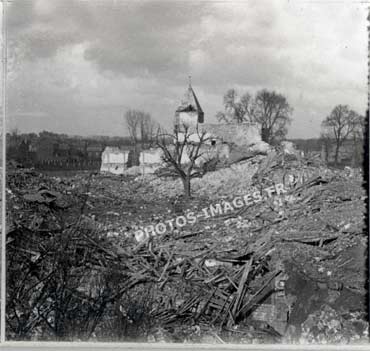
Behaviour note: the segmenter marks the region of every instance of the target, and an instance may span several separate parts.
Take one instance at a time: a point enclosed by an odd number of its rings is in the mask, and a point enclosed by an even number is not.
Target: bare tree
[[[229,89],[224,96],[223,103],[225,108],[225,112],[218,112],[215,117],[220,121],[228,123],[236,122],[237,123],[241,123],[245,122],[252,121],[253,117],[253,100],[251,95],[247,93],[242,96],[238,99],[238,92],[234,89]]]
[[[125,117],[126,125],[127,127],[132,141],[135,146],[137,145],[138,139],[139,129],[141,117],[143,113],[143,112],[136,110],[129,110],[125,113]]]
[[[205,131],[201,131],[197,128],[194,134],[192,133],[188,126],[184,125],[181,132],[176,128],[173,135],[165,132],[158,132],[156,144],[162,150],[163,154],[162,158],[166,165],[170,167],[174,173],[181,178],[183,185],[185,198],[189,199],[191,195],[191,179],[204,175],[205,170],[200,168],[197,164],[197,161],[208,151],[203,147],[209,139]]]
[[[151,146],[154,140],[155,132],[158,127],[157,122],[153,121],[149,113],[143,111],[137,110],[128,110],[125,115],[126,126],[127,126],[130,136],[134,145],[137,146],[140,139],[141,146],[147,145]]]
[[[153,120],[149,114],[145,114],[141,119],[140,123],[141,141],[142,145],[146,145],[149,147],[153,146],[154,143],[155,145],[155,137],[157,132],[160,128],[160,126],[157,122]]]
[[[236,122],[237,123],[249,122],[256,123],[260,126],[263,141],[270,143],[283,139],[287,133],[287,127],[291,121],[290,116],[293,110],[287,101],[286,97],[273,91],[264,90],[258,91],[255,97],[248,93],[246,93],[239,98],[235,89],[230,89],[224,94],[224,102],[225,112],[218,112],[216,116],[218,120],[228,123]]]
[[[262,140],[271,144],[279,140],[282,140],[287,135],[287,126],[290,124],[291,120],[290,116],[293,111],[285,96],[274,91],[269,91],[264,89],[258,92],[255,98],[254,106],[253,119],[261,126]]]
[[[351,135],[358,134],[358,131],[361,125],[361,116],[357,113],[350,109],[348,105],[338,105],[334,107],[331,113],[322,123],[322,128],[327,135],[335,142],[335,152],[334,161],[337,166],[339,153],[340,148],[343,144]]]

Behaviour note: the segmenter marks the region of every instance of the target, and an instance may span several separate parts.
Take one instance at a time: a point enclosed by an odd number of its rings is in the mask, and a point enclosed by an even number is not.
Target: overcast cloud
[[[127,108],[138,108],[150,112],[155,119],[164,125],[170,122],[187,86],[188,75],[192,76],[193,86],[204,110],[206,122],[215,122],[215,113],[222,108],[222,95],[228,88],[235,87],[241,92],[254,92],[262,88],[273,89],[286,95],[294,110],[289,137],[315,137],[319,135],[321,122],[336,104],[347,104],[360,113],[364,113],[367,103],[367,6],[350,1],[330,3],[291,1],[189,1],[135,1],[17,0],[8,5],[9,86],[8,84],[10,128],[17,128],[21,131],[37,131],[46,130],[84,135],[102,134],[111,135],[127,135],[122,118]]]

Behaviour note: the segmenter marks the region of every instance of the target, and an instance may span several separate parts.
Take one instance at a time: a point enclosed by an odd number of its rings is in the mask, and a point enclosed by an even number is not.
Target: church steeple
[[[180,106],[177,109],[175,114],[176,120],[176,125],[183,125],[183,124],[196,126],[199,123],[204,123],[204,113],[201,107],[197,97],[192,87],[191,82],[191,76],[189,76],[189,85]]]

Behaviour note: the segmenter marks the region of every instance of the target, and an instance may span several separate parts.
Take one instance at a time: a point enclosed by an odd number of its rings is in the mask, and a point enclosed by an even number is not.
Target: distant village
[[[129,137],[82,137],[53,133],[44,131],[38,134],[32,133],[26,133],[20,134],[12,132],[7,134],[7,154],[8,160],[13,160],[27,167],[34,167],[41,170],[94,170],[98,171],[101,167],[103,151],[108,147],[114,149],[120,149],[127,155],[125,168],[129,168],[130,164],[130,159],[134,159],[134,145]],[[329,164],[334,163],[334,156],[333,149],[326,145],[324,141],[317,138],[318,139],[291,139],[295,146],[306,154],[310,154],[319,156]],[[340,166],[361,167],[363,151],[362,141],[347,140],[341,148],[340,157]],[[142,149],[149,149],[149,145],[144,145]]]
[[[161,164],[161,150],[153,148],[154,144],[153,138],[145,140],[139,136],[122,137],[94,136],[89,137],[73,136],[45,131],[38,133],[20,133],[15,130],[7,134],[7,154],[8,160],[17,162],[27,167],[33,167],[40,170],[99,170],[112,173],[121,174],[133,166],[149,166],[149,170],[154,171],[153,166]],[[188,125],[194,128],[200,128],[210,136],[212,140],[207,148],[214,153],[226,155],[228,159],[234,155],[240,153],[240,147],[245,146],[257,145],[261,147],[264,142],[263,131],[258,130],[254,124],[235,122],[213,124],[205,123],[204,118],[204,113],[190,83],[185,97],[175,112],[174,119],[174,126]],[[306,155],[319,156],[326,164],[341,167],[348,166],[355,167],[361,167],[363,160],[363,138],[349,138],[343,141],[335,163],[335,144],[334,140],[322,137],[310,139],[290,139],[296,150]],[[240,145],[237,149],[231,145]]]
[[[102,153],[107,146],[128,150],[132,150],[132,144],[129,137],[110,137],[102,136],[88,137],[72,136],[45,131],[38,133],[18,133],[15,131],[7,134],[7,154],[8,160],[13,160],[25,166],[49,170],[57,169],[96,170],[100,169]]]

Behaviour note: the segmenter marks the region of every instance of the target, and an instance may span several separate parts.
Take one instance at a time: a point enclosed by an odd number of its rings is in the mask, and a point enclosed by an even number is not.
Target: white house
[[[150,148],[152,149],[140,151],[140,157],[139,155],[140,167],[141,169],[143,174],[153,173],[163,164],[162,157],[162,150],[159,148]]]
[[[155,149],[144,150],[140,152],[139,159],[140,165],[131,169],[127,169],[127,163],[129,151],[127,150],[122,150],[117,147],[106,147],[102,155],[102,162],[100,171],[115,174],[123,174],[127,173],[130,174],[133,172],[144,174],[152,173],[161,166],[162,162],[162,150],[157,148]]]
[[[115,174],[122,174],[126,168],[126,163],[128,159],[128,155],[129,151],[127,150],[122,150],[117,147],[106,147],[102,154],[102,162],[100,172],[107,172]]]

